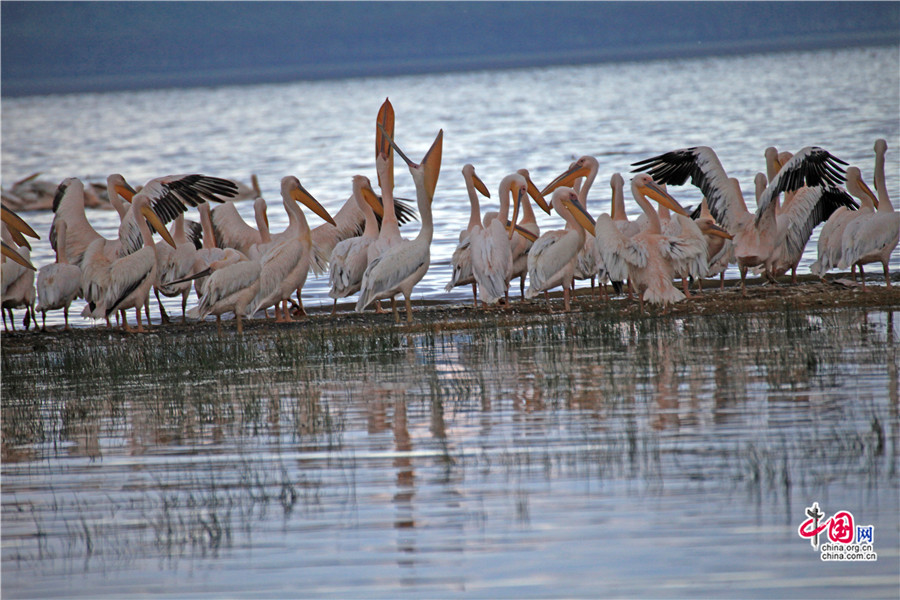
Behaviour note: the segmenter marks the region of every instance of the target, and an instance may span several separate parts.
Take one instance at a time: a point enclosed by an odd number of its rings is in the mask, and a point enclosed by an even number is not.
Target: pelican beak
[[[517,233],[524,238],[533,243],[538,239],[536,235],[532,232],[519,225],[513,226],[511,221],[507,221],[506,227],[514,229],[515,233]]]
[[[361,191],[364,199],[378,217],[383,218],[384,216],[384,209],[383,202],[369,186],[364,186]]]
[[[610,216],[612,220],[615,220],[616,212],[616,202],[614,201],[615,195],[615,186],[611,184],[612,196],[613,200],[611,203]]]
[[[5,242],[0,241],[0,254],[5,257],[9,258],[26,268],[35,271],[37,270],[30,261],[21,255],[14,249]]]
[[[676,200],[657,184],[653,182],[641,187],[643,192],[667,208],[684,216],[689,216],[689,214]]]
[[[209,267],[199,272],[184,278],[172,282],[168,285],[176,285],[201,278],[210,275],[213,270]]]
[[[874,207],[877,209],[879,204],[878,200],[876,196],[861,178],[858,182],[864,193],[868,195],[872,199]]]
[[[5,206],[0,209],[0,220],[7,225],[11,233],[15,232],[19,238],[23,238],[21,243],[17,238],[16,243],[22,246],[30,247],[22,236],[23,234],[37,239],[41,237],[20,217],[13,211]]]
[[[588,167],[575,165],[571,167],[566,171],[560,175],[544,188],[540,193],[543,196],[545,196],[557,188],[564,186],[571,186],[577,178],[585,176],[589,173]]]
[[[127,182],[122,182],[122,185],[118,184],[114,186],[116,192],[128,202],[132,202],[133,198],[137,193]]]
[[[150,206],[145,204],[140,209],[141,214],[145,217],[153,229],[170,245],[174,248],[176,247],[176,243],[157,214],[153,210]]]
[[[551,208],[544,197],[544,196],[533,182],[528,174],[524,175],[527,185],[527,192],[540,208],[548,214],[551,214]]]
[[[698,224],[703,234],[707,234],[727,239],[733,239],[733,236],[723,228],[713,223],[707,222],[700,222]]]
[[[380,108],[377,117],[376,142],[376,158],[379,156],[384,156],[388,164],[388,181],[381,182],[380,175],[378,179],[379,186],[383,189],[387,187],[393,188],[394,183],[393,178],[393,155],[391,144],[388,140],[393,137],[395,118],[394,111],[389,99],[386,99]],[[389,136],[386,140],[384,133]]]
[[[490,193],[487,187],[481,179],[477,175],[473,173],[473,183],[476,189],[483,195],[488,198],[490,198]]]
[[[516,223],[522,199],[526,192],[526,188],[519,188],[518,192],[514,199],[514,206],[513,211],[512,218],[510,222],[511,224],[508,228],[509,239],[512,239],[513,234],[515,230],[514,224]]]
[[[330,224],[336,226],[336,224],[333,219],[320,203],[301,185],[297,185],[299,187],[291,189],[290,193],[292,198],[310,209],[324,220]]]
[[[443,130],[441,129],[435,139],[431,147],[423,159],[422,163],[425,169],[425,184],[428,197],[433,200],[434,195],[439,175],[442,157],[442,144]]]
[[[587,212],[584,206],[576,198],[573,193],[569,198],[563,199],[563,204],[571,213],[576,220],[591,236],[595,236],[595,221]]]

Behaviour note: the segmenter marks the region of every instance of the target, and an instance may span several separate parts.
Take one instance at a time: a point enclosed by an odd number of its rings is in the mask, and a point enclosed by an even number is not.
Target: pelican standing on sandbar
[[[408,324],[412,322],[411,298],[412,289],[424,276],[430,265],[430,245],[433,237],[434,227],[431,207],[441,166],[443,130],[441,130],[420,164],[412,162],[385,132],[385,137],[407,164],[416,186],[417,202],[421,220],[421,229],[415,239],[403,241],[369,263],[364,275],[359,299],[356,305],[356,312],[362,312],[372,301],[382,298],[391,298],[398,293],[404,294],[407,319]],[[394,302],[392,306],[395,322],[399,322],[399,314]]]
[[[477,228],[482,228],[482,220],[478,196],[479,192],[490,199],[490,193],[483,181],[476,175],[474,165],[467,164],[462,167],[462,172],[466,186],[470,204],[470,218],[466,228],[459,233],[459,242],[451,258],[451,279],[444,290],[448,292],[457,286],[472,285],[473,303],[477,308],[477,285],[472,268],[471,249],[471,233]]]

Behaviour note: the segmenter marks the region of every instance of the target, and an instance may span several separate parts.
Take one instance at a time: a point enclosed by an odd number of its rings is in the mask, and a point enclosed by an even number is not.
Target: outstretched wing
[[[845,173],[841,165],[848,165],[843,160],[839,159],[820,147],[805,147],[793,156],[781,169],[768,185],[761,195],[758,203],[755,222],[758,225],[776,197],[781,193],[799,190],[803,186],[812,187],[817,186],[834,187],[846,181]]]

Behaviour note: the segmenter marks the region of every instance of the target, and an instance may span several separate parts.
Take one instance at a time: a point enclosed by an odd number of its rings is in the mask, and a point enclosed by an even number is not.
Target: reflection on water
[[[116,341],[3,353],[2,580],[3,596],[121,596],[139,590],[167,595],[197,595],[386,597],[472,595],[479,597],[616,596],[888,596],[896,591],[898,554],[898,344],[900,327],[893,312],[854,310],[619,321],[588,314],[537,317],[526,325],[408,334],[377,328],[345,335],[311,327],[306,336],[276,332],[240,340],[147,336],[121,348]],[[844,508],[875,529],[876,563],[824,563],[796,533],[806,507],[816,500],[830,514]]]

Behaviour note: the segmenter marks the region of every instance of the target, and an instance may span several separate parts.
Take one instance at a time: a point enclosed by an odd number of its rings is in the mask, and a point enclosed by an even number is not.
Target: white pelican
[[[81,293],[81,270],[75,265],[68,264],[66,257],[66,221],[58,223],[57,232],[57,239],[56,262],[41,267],[38,272],[37,281],[38,303],[36,310],[42,313],[42,330],[46,330],[45,323],[47,311],[62,308],[64,313],[65,325],[64,329],[69,331],[68,313],[71,302]]]
[[[217,331],[221,334],[221,315],[230,312],[235,314],[237,325],[237,333],[241,334],[243,317],[251,303],[257,295],[260,286],[261,264],[256,260],[250,259],[235,249],[224,249],[223,258],[212,262],[208,268],[193,277],[204,277],[201,297],[197,306],[188,311],[188,315],[194,318],[204,319],[211,314],[216,316]]]
[[[412,240],[405,240],[390,249],[369,264],[364,275],[360,295],[355,310],[361,313],[374,299],[391,298],[399,293],[404,294],[407,322],[412,323],[411,297],[412,289],[424,276],[430,265],[430,246],[434,231],[431,206],[440,170],[443,132],[441,129],[421,163],[417,164],[407,158],[385,132],[385,136],[400,156],[407,164],[416,186],[417,200],[422,225],[416,238]],[[396,303],[392,303],[395,322],[399,322],[399,315],[396,307]]]
[[[860,208],[855,211],[846,206],[842,206],[830,216],[820,232],[817,244],[817,259],[810,267],[810,271],[823,279],[827,272],[838,265],[842,254],[842,238],[844,230],[849,223],[862,215],[874,212],[878,204],[878,200],[862,179],[861,173],[858,167],[851,166],[846,169],[847,180],[846,187],[849,193],[860,200]]]
[[[201,233],[192,227],[190,236],[185,229],[186,221],[182,212],[175,220],[171,229],[170,234],[176,245],[174,249],[167,244],[156,244],[155,249],[158,266],[154,283],[154,290],[159,306],[162,322],[166,324],[169,320],[159,294],[168,297],[176,297],[180,295],[182,299],[182,319],[184,323],[187,302],[191,289],[190,281],[176,284],[173,282],[188,276],[193,272],[197,257],[197,241]]]
[[[473,302],[477,308],[477,286],[472,269],[470,234],[476,228],[482,227],[482,222],[478,192],[490,199],[490,194],[484,182],[477,176],[473,165],[467,164],[462,167],[462,172],[466,186],[470,204],[470,219],[466,228],[459,233],[459,243],[451,258],[451,267],[452,273],[450,281],[444,289],[449,293],[454,287],[472,284]]]
[[[635,172],[647,170],[657,182],[681,186],[690,177],[693,184],[699,187],[708,201],[710,211],[718,223],[734,236],[735,255],[741,275],[742,294],[746,294],[745,283],[747,268],[765,264],[768,277],[774,278],[770,270],[776,248],[785,243],[796,246],[801,240],[805,227],[801,225],[811,219],[826,219],[836,207],[822,195],[806,197],[806,203],[790,212],[790,218],[777,219],[777,199],[780,193],[799,190],[802,186],[830,188],[844,181],[842,164],[847,164],[820,147],[806,147],[793,156],[780,170],[761,195],[755,216],[747,211],[713,150],[707,147],[695,147],[674,151],[634,163]]]
[[[541,194],[546,196],[559,186],[573,186],[576,180],[584,177],[583,182],[575,190],[583,209],[588,210],[587,197],[599,170],[599,163],[595,157],[588,155],[584,155],[570,165],[568,170],[560,175],[542,190]],[[589,280],[591,285],[591,293],[594,294],[595,281],[602,267],[593,236],[587,236],[584,248],[579,252],[575,267],[574,280]],[[601,274],[601,282],[605,275]]]
[[[30,245],[23,235],[39,238],[32,228],[13,211],[3,205],[0,214],[2,218],[2,226],[0,226],[0,240],[2,240],[2,268],[0,274],[2,281],[2,289],[0,293],[4,326],[6,328],[7,312],[13,331],[15,328],[12,310],[21,307],[27,308],[24,323],[27,330],[32,319],[36,323],[34,312],[34,292],[35,268],[30,261]]]
[[[276,319],[279,323],[292,320],[288,309],[288,301],[292,293],[296,290],[299,296],[313,261],[313,245],[308,224],[304,214],[298,203],[302,203],[326,221],[334,225],[334,221],[328,213],[310,193],[304,189],[297,178],[293,176],[287,176],[282,179],[281,187],[284,209],[293,216],[289,227],[290,235],[273,245],[260,260],[261,269],[259,290],[247,313],[251,314],[275,305]],[[278,304],[282,305],[280,312]]]
[[[549,298],[547,292],[558,285],[563,287],[565,312],[570,310],[570,293],[578,253],[584,248],[587,230],[591,237],[595,236],[594,222],[581,204],[575,191],[570,187],[557,187],[552,196],[551,205],[566,222],[566,229],[549,231],[540,236],[533,244],[528,256],[528,270],[529,286],[524,297],[531,299],[542,291]]]
[[[372,188],[369,178],[357,174],[353,179],[353,196],[366,217],[366,224],[362,235],[346,239],[337,244],[331,254],[330,267],[330,280],[331,288],[328,295],[334,299],[332,315],[336,312],[337,300],[355,294],[360,290],[363,274],[368,264],[368,247],[379,237],[378,225],[375,210],[382,211],[382,206]]]
[[[269,232],[266,202],[260,195],[254,201],[254,212],[256,228],[247,224],[240,215],[233,201],[226,202],[216,207],[210,211],[211,224],[218,248],[233,248],[250,258],[257,248],[272,241],[272,237]]]
[[[647,199],[648,195],[661,204],[681,215],[687,215],[686,211],[647,174],[642,173],[635,176],[631,181],[632,194],[647,218],[648,226],[630,239],[620,232],[610,217],[601,213],[596,223],[596,236],[600,253],[611,279],[620,281],[627,278],[637,292],[641,311],[644,311],[644,301],[666,305],[682,300],[686,296],[671,283],[676,273],[673,261],[706,253],[706,246],[693,239],[674,238],[663,235],[658,214]]]
[[[863,266],[873,262],[882,262],[887,289],[891,287],[889,268],[890,255],[900,239],[900,213],[896,212],[891,202],[887,190],[884,172],[884,157],[887,147],[886,140],[880,139],[875,142],[876,162],[875,183],[878,194],[878,211],[861,215],[846,226],[842,238],[842,255],[838,267],[843,268],[859,265],[863,289],[866,290]]]
[[[548,214],[552,211],[543,196],[531,179],[529,171],[523,168],[516,171],[524,178],[527,186],[527,193],[521,196],[520,206],[522,214],[521,218],[515,225],[512,241],[512,254],[513,262],[511,280],[519,277],[521,298],[525,297],[525,281],[528,270],[528,255],[533,243],[540,235],[540,229],[529,199],[534,199],[538,206]]]
[[[477,285],[479,295],[484,306],[495,304],[507,294],[509,282],[512,277],[513,258],[512,239],[516,214],[527,185],[524,178],[516,172],[504,177],[499,184],[499,193],[500,211],[485,214],[483,227],[474,227],[469,235],[473,276]],[[509,219],[510,194],[514,194],[516,208],[512,220]]]
[[[189,206],[196,206],[207,201],[222,202],[222,197],[233,197],[237,195],[237,187],[232,181],[198,174],[165,176],[153,179],[144,185],[139,193],[128,187],[121,176],[115,177],[110,193],[119,193],[133,202],[137,196],[146,198],[149,206],[163,223],[168,223]],[[101,237],[86,219],[84,205],[84,189],[82,181],[69,177],[60,184],[54,202],[54,215],[50,233],[51,247],[56,248],[56,224],[61,220],[67,220],[67,258],[70,263],[82,267],[81,262],[88,245]],[[143,239],[133,214],[130,210],[122,219],[118,242],[122,248],[113,245],[106,249],[107,255],[111,260],[110,252],[114,249],[117,256],[123,256],[140,248]]]
[[[155,249],[150,225],[160,234],[166,242],[175,248],[175,243],[159,217],[150,206],[150,195],[138,194],[133,198],[131,209],[136,216],[135,220],[142,237],[142,245],[140,249],[110,263],[108,271],[108,284],[99,302],[93,301],[87,306],[93,318],[108,317],[117,311],[122,311],[123,327],[128,332],[136,331],[129,327],[125,312],[129,307],[136,310],[137,332],[144,332],[141,317],[141,310],[148,302],[150,289],[155,280],[157,265]],[[91,245],[96,246],[96,242]]]
[[[700,205],[700,215],[694,220],[697,226],[703,234],[707,245],[707,277],[720,276],[720,289],[724,289],[725,273],[729,264],[733,259],[733,237],[717,224],[709,210],[707,200],[703,198]],[[702,277],[697,278],[698,289],[702,290]]]

